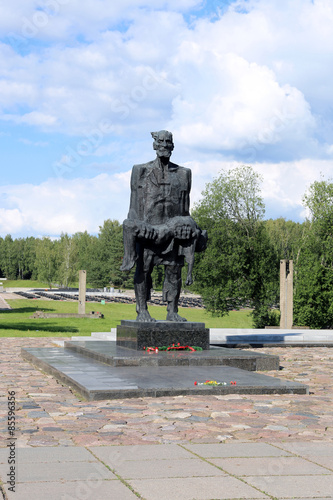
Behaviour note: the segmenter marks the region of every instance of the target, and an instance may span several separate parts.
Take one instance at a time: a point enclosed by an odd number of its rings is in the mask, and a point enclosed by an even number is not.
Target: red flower
[[[195,380],[194,385],[197,385],[197,381],[196,382]]]

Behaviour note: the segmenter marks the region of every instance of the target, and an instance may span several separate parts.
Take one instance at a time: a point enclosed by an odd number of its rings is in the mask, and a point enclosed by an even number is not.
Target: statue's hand
[[[143,223],[142,223],[139,228],[139,230],[137,236],[140,238],[147,240],[154,240],[157,238],[158,234],[155,228],[149,224]]]
[[[192,274],[188,274],[185,282],[185,286],[189,286],[193,284],[193,281]]]
[[[182,225],[177,225],[174,230],[174,237],[178,239],[185,240],[190,239],[193,235],[194,237],[195,233],[190,225],[186,224]]]

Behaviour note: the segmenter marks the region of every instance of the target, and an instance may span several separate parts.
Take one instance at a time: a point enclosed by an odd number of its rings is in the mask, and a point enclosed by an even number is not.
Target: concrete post
[[[285,329],[291,329],[293,325],[293,261],[284,259],[280,261],[280,324],[280,328]]]
[[[80,270],[79,273],[79,294],[78,313],[81,314],[85,314],[85,310],[86,292],[86,270]]]

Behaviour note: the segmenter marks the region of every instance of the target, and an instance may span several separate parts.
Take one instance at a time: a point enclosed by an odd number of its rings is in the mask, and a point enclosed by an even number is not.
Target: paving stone
[[[45,411],[30,411],[27,416],[31,418],[36,418],[49,417],[49,414]]]
[[[328,457],[315,455],[310,455],[305,458],[307,458],[312,461],[320,465],[333,471],[333,456]]]
[[[43,499],[52,500],[79,500],[77,499],[92,500],[119,499],[124,500],[137,500],[138,497],[128,488],[118,480],[101,480],[95,481],[91,479],[86,481],[72,481],[64,483],[56,482],[35,482],[18,484],[15,493],[7,492],[8,500],[25,500],[29,498],[41,500]]]
[[[288,456],[291,454],[286,451],[280,450],[275,447],[265,443],[228,443],[222,444],[189,444],[185,446],[186,449],[204,458],[223,457],[264,457]]]
[[[315,498],[322,496],[332,498],[333,494],[333,481],[331,475],[324,476],[326,475],[296,476],[292,475],[284,476],[282,481],[280,476],[271,476],[261,477],[247,476],[246,481],[247,483],[275,497],[289,498],[293,499],[301,493],[306,498]]]
[[[291,471],[293,475],[298,475],[333,474],[333,472],[325,468],[298,457],[271,457],[231,458],[210,459],[209,461],[231,474],[239,476],[250,476],[254,475],[259,476],[281,476],[290,475]]]
[[[43,427],[43,431],[52,432],[60,432],[64,431],[64,429],[56,427]]]
[[[294,442],[292,443],[281,443],[279,446],[285,450],[289,451],[295,454],[299,454],[303,456],[333,457],[333,443],[313,442]]]
[[[130,480],[128,482],[133,488],[147,500],[176,500],[227,499],[267,499],[267,496],[259,491],[235,478],[222,476],[211,478],[207,482],[207,478],[175,478],[171,481],[168,479],[152,479]]]
[[[20,464],[38,463],[71,462],[83,462],[81,461],[97,462],[93,455],[87,450],[83,448],[67,447],[56,447],[51,447],[27,448],[22,449],[20,448],[16,450],[18,458]],[[8,448],[0,448],[0,463],[7,463],[8,455]]]
[[[194,458],[181,459],[139,460],[141,461],[132,460],[120,461],[115,467],[115,471],[122,477],[126,479],[137,479],[170,478],[183,477],[220,476],[225,475],[225,473],[204,461]]]
[[[53,462],[51,467],[49,463],[41,462],[37,463],[20,463],[18,469],[18,483],[45,481],[65,481],[85,480],[90,474],[94,477],[100,479],[115,479],[115,475],[103,465],[101,463],[81,461],[82,462],[70,462],[70,467],[68,462]],[[5,477],[8,470],[8,465],[0,464],[0,477]]]
[[[193,458],[193,454],[176,445],[163,446],[157,445],[146,445],[142,446],[138,446],[129,448],[120,446],[104,447],[90,447],[88,448],[97,458],[101,460],[107,465],[113,468],[120,462],[127,460],[145,460],[182,459]]]

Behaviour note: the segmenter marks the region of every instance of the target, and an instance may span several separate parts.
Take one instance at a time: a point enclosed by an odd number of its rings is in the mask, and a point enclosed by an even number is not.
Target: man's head
[[[171,155],[174,148],[173,139],[172,134],[165,130],[157,132],[152,132],[151,134],[154,140],[153,145],[154,150],[155,150],[158,157],[165,157],[169,158]]]

